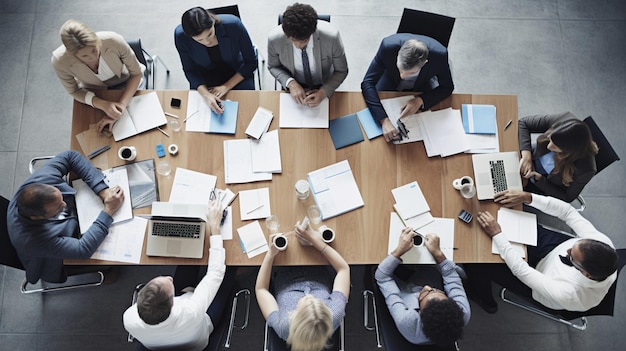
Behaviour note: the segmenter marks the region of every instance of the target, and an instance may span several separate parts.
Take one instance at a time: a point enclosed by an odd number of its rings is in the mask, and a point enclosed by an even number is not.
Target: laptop
[[[146,253],[149,256],[176,257],[189,258],[202,258],[204,249],[207,205],[160,202],[152,202],[152,213],[148,218],[148,233]]]
[[[523,190],[521,177],[519,173],[519,158],[517,152],[499,152],[501,153],[481,154],[473,154],[472,159],[478,200],[493,199],[495,193],[509,189],[512,190]]]

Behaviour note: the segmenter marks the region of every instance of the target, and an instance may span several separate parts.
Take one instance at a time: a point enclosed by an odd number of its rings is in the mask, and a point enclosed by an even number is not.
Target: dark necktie
[[[312,88],[313,86],[313,81],[309,63],[308,55],[306,51],[306,48],[302,48],[302,60],[304,73],[306,84],[308,88]]]

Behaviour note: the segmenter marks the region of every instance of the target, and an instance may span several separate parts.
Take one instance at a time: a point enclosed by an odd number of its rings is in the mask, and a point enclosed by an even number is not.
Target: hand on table
[[[394,140],[399,140],[400,136],[399,132],[390,120],[389,118],[386,118],[381,121],[381,124],[384,138],[388,142],[390,142]]]
[[[326,96],[325,91],[321,89],[317,89],[315,90],[311,90],[307,92],[306,93],[306,97],[304,100],[304,104],[305,104],[310,107],[315,107],[319,105],[323,100]]]
[[[106,134],[110,134],[112,131],[114,125],[117,121],[118,120],[107,117],[103,117],[97,124],[97,126],[98,132]]]
[[[217,114],[222,114],[224,111],[223,105],[221,103],[222,100],[217,96],[211,93],[203,95],[203,96],[206,103],[208,105],[211,110]]]
[[[104,205],[104,211],[112,217],[122,205],[124,201],[124,192],[122,188],[118,185],[109,188],[104,190],[99,193],[99,196],[103,199]]]
[[[288,88],[290,93],[292,97],[296,103],[301,105],[305,105],[305,100],[307,96],[305,91],[303,87],[294,79],[289,83]]]
[[[280,252],[282,252],[273,244],[273,240],[276,235],[279,235],[277,234],[271,234],[268,239],[268,243],[269,249],[268,255],[273,258],[274,257]]]
[[[423,99],[418,96],[410,100],[402,107],[401,112],[399,119],[409,115],[416,114],[420,109],[423,105]]]
[[[500,226],[497,222],[495,218],[488,212],[479,212],[477,219],[479,224],[485,233],[491,237],[493,237],[498,234],[502,232]]]
[[[440,239],[438,235],[433,233],[429,233],[425,235],[424,241],[425,240],[424,244],[433,257],[437,263],[441,263],[446,258],[440,248]]]
[[[519,171],[521,176],[525,178],[528,178],[528,174],[533,171],[534,171],[532,160],[532,155],[530,151],[525,150],[521,152],[521,156],[519,166]]]
[[[229,88],[223,85],[219,86],[217,86],[210,89],[209,91],[214,95],[218,98],[223,99],[230,90]]]
[[[209,204],[206,215],[208,225],[211,231],[211,235],[216,235],[220,234],[220,226],[223,213],[223,209],[220,201],[214,199],[209,202]]]
[[[413,247],[413,238],[416,234],[410,226],[403,228],[399,238],[397,247],[391,253],[394,257],[399,258],[407,252]]]
[[[510,208],[515,207],[524,203],[528,203],[532,202],[532,194],[524,191],[516,190],[504,190],[506,191],[499,192],[494,195],[494,201],[502,206]]]
[[[94,102],[94,106],[101,110],[110,118],[114,120],[118,120],[122,115],[126,107],[123,103],[118,102],[114,102],[100,99],[98,102]]]

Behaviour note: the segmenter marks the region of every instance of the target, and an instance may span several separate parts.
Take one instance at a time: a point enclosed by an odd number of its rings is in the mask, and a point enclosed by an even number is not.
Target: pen
[[[176,115],[166,112],[163,113],[167,116],[169,116],[174,118],[178,118],[176,119],[180,118]]]
[[[504,128],[504,130],[508,130],[506,129],[509,128],[512,123],[512,120],[509,120],[506,124]]]
[[[156,128],[165,135],[165,136],[170,137],[168,133],[167,133],[162,129],[159,127]]]
[[[198,112],[200,110],[197,110],[195,111],[183,120],[184,123]]]
[[[92,152],[87,155],[88,159],[92,159],[105,152],[109,150],[110,148],[111,147],[107,145],[100,148],[99,148]]]
[[[247,214],[249,214],[263,207],[265,205],[263,204],[262,204],[257,207],[247,212]]]

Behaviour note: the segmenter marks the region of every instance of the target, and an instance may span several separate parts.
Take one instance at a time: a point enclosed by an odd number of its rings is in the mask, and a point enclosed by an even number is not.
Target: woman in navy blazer
[[[180,56],[184,72],[190,84],[190,89],[195,89],[203,96],[206,102],[214,112],[220,113],[224,112],[219,103],[231,89],[240,90],[255,90],[253,73],[257,66],[257,58],[253,45],[246,29],[240,19],[232,15],[216,15],[201,7],[194,7],[183,14],[180,25],[175,29],[175,44]]]

